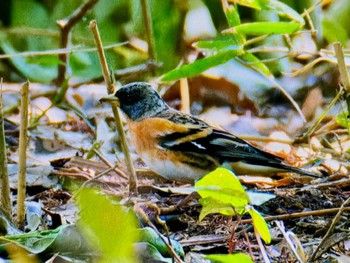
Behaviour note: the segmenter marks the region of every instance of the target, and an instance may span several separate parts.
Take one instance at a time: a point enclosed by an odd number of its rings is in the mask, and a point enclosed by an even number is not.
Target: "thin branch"
[[[149,2],[146,0],[140,0],[141,2],[141,6],[143,18],[144,21],[147,38],[148,48],[148,54],[150,59],[155,60],[155,53],[154,49],[155,49],[153,38],[152,25],[152,20],[151,13],[149,7]]]
[[[4,213],[9,220],[13,219],[12,218],[11,213],[12,215],[11,195],[9,181],[7,165],[7,153],[5,137],[4,120],[3,110],[3,106],[2,87],[3,80],[1,77],[0,84],[0,168],[1,174],[0,172],[1,178],[0,177],[1,198],[0,196],[1,204]]]
[[[326,240],[330,237],[333,232],[336,225],[340,219],[340,217],[344,210],[346,210],[346,206],[350,203],[350,196],[342,205],[339,209],[338,213],[336,215],[333,219],[331,224],[327,232],[323,238],[322,239],[318,246],[315,250],[310,259],[310,261],[314,261],[316,259],[317,253],[321,247],[322,247]]]
[[[83,17],[98,1],[99,0],[90,0],[84,3],[78,8],[68,17],[64,19],[56,21],[56,22],[59,27],[61,31],[60,48],[67,48],[69,43],[69,35],[72,29]],[[68,57],[66,53],[58,55],[62,63],[59,65],[58,70],[58,75],[57,80],[56,82],[57,86],[61,86],[65,78]]]
[[[308,138],[314,133],[316,129],[324,118],[325,118],[329,111],[335,104],[343,93],[343,89],[341,88],[340,90],[331,102],[313,124],[308,130],[306,133],[305,133],[300,137],[295,139],[295,142],[302,142],[306,140]]]
[[[21,121],[20,125],[19,148],[19,163],[18,182],[17,205],[17,223],[19,228],[23,228],[25,219],[25,202],[24,204],[26,193],[26,154],[28,135],[27,137],[28,115],[28,107],[29,103],[28,99],[29,89],[29,81],[28,81],[22,85],[21,94]]]
[[[325,209],[313,211],[299,212],[300,213],[285,214],[273,216],[268,216],[264,217],[265,222],[266,221],[281,220],[285,220],[295,218],[310,216],[321,216],[323,215],[336,213],[342,208],[331,208],[329,209]],[[246,220],[241,220],[241,223],[244,224],[250,224],[252,223],[252,219],[244,219]],[[343,210],[346,211],[350,211],[350,207],[344,207]]]
[[[42,56],[53,55],[68,54],[76,52],[86,52],[84,53],[92,52],[96,52],[98,48],[81,48],[81,46],[73,46],[75,47],[51,50],[39,51],[30,51],[11,54],[8,54],[0,55],[0,60],[2,59],[6,59],[20,57],[31,57]],[[123,42],[106,46],[103,47],[104,50],[108,50],[111,49],[124,45],[128,44],[128,41],[124,41],[126,42]]]
[[[296,257],[299,262],[304,263],[306,262],[304,250],[303,252],[300,242],[298,242],[299,247],[300,245],[301,251],[297,249],[296,249],[290,237],[291,237],[291,235],[290,231],[286,232],[285,229],[284,225],[282,221],[276,221],[275,223],[283,235],[283,236],[285,240]]]
[[[116,105],[112,103],[111,105],[117,128],[121,140],[122,148],[126,162],[129,172],[129,188],[130,194],[133,193],[137,194],[137,181],[136,174],[131,157],[126,138],[124,131],[122,121],[118,109]],[[111,80],[111,76],[109,72],[108,67],[105,56],[103,51],[102,44],[96,21],[91,21],[89,26],[94,36],[95,42],[98,49],[98,53],[103,74],[106,83],[107,89],[107,94],[112,94],[114,91],[114,86]]]

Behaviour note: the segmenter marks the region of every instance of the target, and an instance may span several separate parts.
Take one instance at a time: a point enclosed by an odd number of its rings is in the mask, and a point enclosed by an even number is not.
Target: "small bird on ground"
[[[213,127],[201,120],[191,115],[180,112],[170,107],[148,83],[136,82],[125,85],[114,94],[103,98],[99,101],[116,101],[126,117],[132,142],[141,158],[151,169],[166,179],[191,183],[224,164],[229,164],[235,173],[248,175],[280,172],[285,171],[315,177],[313,173],[283,163],[283,159],[253,146],[247,142],[228,132]]]

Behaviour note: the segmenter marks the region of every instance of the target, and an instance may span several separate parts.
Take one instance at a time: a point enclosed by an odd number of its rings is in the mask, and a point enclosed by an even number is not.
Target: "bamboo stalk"
[[[130,194],[132,193],[137,194],[137,181],[136,174],[131,157],[129,149],[124,131],[122,121],[118,109],[116,105],[112,103],[111,105],[116,124],[119,135],[121,140],[122,148],[129,173],[129,190]],[[104,52],[102,43],[96,21],[92,20],[89,26],[94,36],[95,42],[98,49],[98,53],[100,61],[101,67],[106,84],[107,88],[107,93],[111,95],[114,91],[114,85],[111,80],[111,76],[109,71]]]
[[[7,165],[7,153],[5,137],[4,122],[3,108],[2,85],[3,81],[1,77],[0,86],[0,122],[0,175],[1,201],[1,206],[3,209],[3,211],[10,221],[12,219],[11,214],[12,210],[11,201],[11,194],[10,190],[8,174]]]
[[[21,121],[20,125],[19,148],[19,163],[18,182],[17,205],[17,223],[19,228],[23,228],[25,219],[25,202],[24,204],[26,193],[26,154],[27,142],[28,138],[27,137],[28,115],[28,109],[29,101],[28,103],[29,85],[29,81],[28,81],[22,85],[21,94]]]

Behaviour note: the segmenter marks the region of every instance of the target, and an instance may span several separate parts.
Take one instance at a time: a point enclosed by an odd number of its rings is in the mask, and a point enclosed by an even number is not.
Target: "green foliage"
[[[206,49],[207,57],[196,61],[190,64],[181,66],[165,74],[162,79],[166,81],[174,80],[185,77],[191,77],[210,68],[227,62],[233,58],[240,62],[247,65],[253,69],[266,76],[271,76],[270,70],[255,56],[249,52],[250,51],[243,48],[246,41],[246,34],[251,35],[255,35],[292,34],[304,26],[304,19],[295,11],[287,5],[275,0],[269,0],[261,1],[257,0],[253,1],[242,0],[235,3],[259,10],[268,10],[274,12],[279,16],[291,20],[288,22],[263,22],[241,23],[237,7],[232,5],[224,7],[224,10],[227,22],[230,28],[224,31],[230,37],[220,34],[215,39],[208,41],[200,41],[193,46],[198,48],[202,48]],[[227,49],[236,51],[228,53]]]
[[[252,207],[249,205],[250,201],[248,196],[238,178],[230,171],[224,168],[217,168],[217,169],[201,178],[195,185],[196,190],[201,197],[200,202],[203,207],[201,211],[199,219],[202,220],[207,215],[213,213],[219,213],[230,216],[238,214],[241,215],[249,213],[253,220],[253,224],[262,238],[266,243],[270,243],[271,239],[269,231],[266,223],[262,216]]]
[[[162,255],[162,256],[169,257],[171,256],[171,253],[170,253],[168,248],[163,241],[159,236],[153,229],[149,227],[146,227],[139,230],[141,238],[140,242],[146,242],[155,247]],[[174,250],[180,257],[184,257],[185,254],[183,249],[179,242],[175,241],[176,240],[171,240],[171,243]],[[166,237],[163,238],[167,239]]]
[[[214,66],[216,66],[226,62],[232,59],[237,56],[237,54],[241,52],[239,51],[228,50],[219,53],[215,55],[198,60],[191,64],[185,65],[177,69],[171,71],[164,75],[162,79],[166,81],[183,78],[184,77],[191,77],[196,75]]]
[[[246,211],[249,213],[253,220],[253,224],[259,233],[262,239],[268,244],[271,242],[271,236],[266,222],[262,216],[252,207],[251,207]]]
[[[214,263],[230,263],[234,262],[247,263],[253,263],[253,262],[250,257],[242,253],[234,253],[236,254],[224,255],[207,255],[206,258],[207,259],[211,260]]]
[[[5,241],[9,242],[14,243],[25,249],[31,253],[36,254],[40,253],[44,251],[52,244],[59,234],[66,226],[61,226],[58,228],[53,230],[37,231],[21,234],[22,235],[5,236],[1,238],[1,241]]]
[[[252,23],[247,23],[239,25],[236,26],[230,29],[230,31],[239,33],[256,35],[271,34],[290,34],[295,32],[299,29],[300,25],[298,23],[288,22],[254,22]]]
[[[106,196],[91,189],[84,188],[77,194],[77,203],[80,209],[80,214],[79,225],[88,238],[101,253],[101,262],[135,262],[134,248],[133,245],[139,238],[137,228],[137,220],[132,211],[128,211],[120,205],[114,202]]]

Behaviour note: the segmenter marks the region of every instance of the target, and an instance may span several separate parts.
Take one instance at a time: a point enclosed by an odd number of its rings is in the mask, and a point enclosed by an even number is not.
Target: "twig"
[[[340,219],[340,217],[343,211],[346,210],[347,207],[346,207],[350,202],[350,196],[342,205],[339,209],[337,214],[336,215],[333,219],[331,224],[327,232],[323,238],[322,239],[318,246],[315,250],[310,259],[310,261],[314,261],[316,258],[317,253],[321,247],[322,247],[326,240],[330,237],[333,232],[336,225]]]
[[[117,166],[113,166],[97,149],[93,149],[93,152],[100,158],[102,162],[111,168],[113,167],[115,172],[121,177],[125,179],[128,179],[128,176],[126,175],[125,174],[122,170],[118,169],[118,167]]]
[[[262,256],[265,263],[269,263],[271,262],[267,254],[264,246],[261,240],[261,238],[259,234],[259,233],[255,227],[254,226],[254,231],[260,251],[261,251]]]
[[[108,169],[93,177],[89,179],[82,184],[79,189],[83,189],[86,185],[98,179],[107,174],[115,169],[115,167],[112,167],[108,168]],[[76,191],[79,192],[79,191],[80,190]]]
[[[329,209],[325,209],[313,211],[299,212],[300,213],[285,214],[273,216],[268,216],[264,217],[265,221],[281,220],[285,220],[295,218],[310,216],[320,216],[328,214],[336,213],[341,209],[339,208],[331,208]],[[252,223],[252,219],[244,219],[246,220],[241,220],[241,223],[244,224],[248,224]],[[344,207],[343,210],[346,211],[350,211],[350,207]]]
[[[276,221],[276,224],[279,229],[283,235],[283,236],[285,240],[296,257],[298,261],[302,263],[306,262],[304,251],[298,251],[295,247],[290,237],[291,237],[291,233],[290,231],[286,232],[282,221]],[[300,242],[298,242],[298,245],[301,246]],[[302,247],[299,248],[302,249]]]
[[[142,13],[146,31],[148,47],[148,54],[150,59],[155,60],[155,52],[154,50],[155,48],[153,40],[152,24],[152,20],[151,13],[149,7],[149,2],[146,0],[139,0],[141,1],[141,5]]]
[[[20,229],[24,226],[25,216],[25,202],[24,204],[26,193],[26,156],[27,140],[28,112],[28,105],[29,81],[28,81],[22,85],[21,94],[21,121],[20,125],[19,148],[19,163],[18,182],[17,205],[17,223]]]
[[[299,114],[305,124],[306,120],[305,117],[302,111],[294,99],[277,83],[276,80],[270,77],[268,78],[276,87],[290,102],[295,109]]]
[[[308,130],[306,133],[305,133],[300,137],[295,139],[295,142],[301,142],[310,137],[314,132],[323,119],[324,119],[329,111],[335,104],[343,93],[343,88],[341,88],[337,94],[331,102],[313,124]]]
[[[12,215],[11,195],[8,175],[7,162],[7,153],[5,137],[4,122],[3,107],[2,86],[3,80],[1,77],[0,84],[0,172],[1,179],[0,177],[1,197],[0,196],[1,204],[4,213],[9,220],[13,219],[12,218],[11,213]]]
[[[129,190],[130,194],[132,193],[137,194],[137,182],[136,173],[133,165],[128,146],[126,138],[123,127],[122,121],[117,107],[115,104],[111,104],[112,109],[116,124],[119,135],[121,140],[122,148],[125,158],[126,162],[129,172]],[[107,94],[112,94],[114,91],[114,86],[112,82],[105,56],[102,48],[102,44],[96,21],[92,20],[89,26],[94,36],[95,42],[98,49],[98,53],[103,74],[106,83],[107,89]]]
[[[344,57],[342,46],[339,42],[335,42],[337,43],[334,43],[335,55],[337,59],[340,73],[341,81],[343,85],[346,92],[346,99],[348,110],[349,113],[350,111],[350,80],[347,69]]]
[[[63,48],[67,48],[69,41],[69,35],[71,30],[83,17],[98,1],[99,0],[89,0],[80,6],[68,17],[64,19],[56,21],[56,22],[59,27],[61,31],[60,47]],[[59,65],[58,70],[58,75],[57,80],[56,82],[57,86],[61,86],[65,78],[67,63],[68,57],[66,53],[64,53],[59,55],[59,59],[63,62]]]
[[[20,57],[33,57],[42,56],[53,55],[68,54],[78,52],[85,52],[83,53],[96,52],[98,48],[82,48],[79,46],[74,46],[70,48],[64,48],[51,50],[39,51],[30,51],[11,54],[8,54],[0,55],[0,60],[2,59],[6,59]],[[103,47],[104,50],[107,50],[122,46],[128,44],[128,40],[120,43],[108,45]]]

